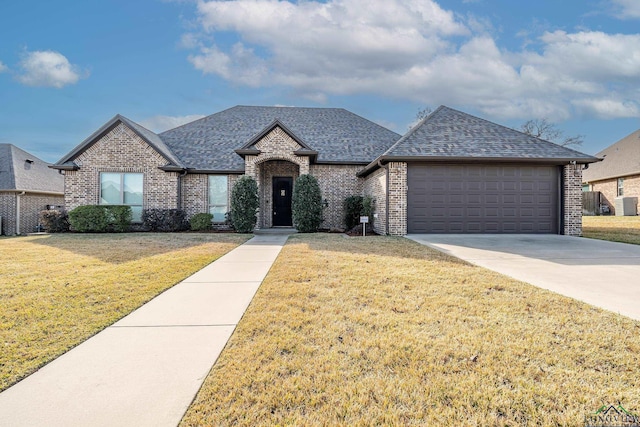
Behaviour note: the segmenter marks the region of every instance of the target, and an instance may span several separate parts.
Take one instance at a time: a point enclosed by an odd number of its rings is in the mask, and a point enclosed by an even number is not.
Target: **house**
[[[56,171],[49,169],[49,164],[11,144],[1,143],[0,148],[0,229],[3,235],[11,235],[22,234],[36,231],[39,221],[39,212],[52,206],[64,206],[64,177]]]
[[[575,235],[581,234],[581,165],[598,159],[443,106],[440,107],[402,136],[344,109],[318,108],[237,106],[156,135],[121,115],[114,117],[53,166],[65,173],[65,202],[68,209],[87,204],[128,204],[138,220],[143,208],[182,208],[190,215],[211,211],[215,222],[222,222],[229,207],[230,190],[237,178],[245,173],[258,181],[260,204],[257,228],[291,226],[291,193],[296,178],[302,174],[313,174],[318,180],[327,206],[322,228],[344,227],[343,200],[350,195],[371,195],[375,200],[374,230],[382,234],[400,235],[423,232],[561,233]]]
[[[637,130],[595,155],[603,159],[601,162],[589,165],[587,169],[583,171],[583,183],[586,190],[601,192],[601,203],[608,206],[611,212],[615,214],[616,204],[615,199],[619,197],[635,197],[636,212],[638,207],[638,197],[640,197],[640,130]]]

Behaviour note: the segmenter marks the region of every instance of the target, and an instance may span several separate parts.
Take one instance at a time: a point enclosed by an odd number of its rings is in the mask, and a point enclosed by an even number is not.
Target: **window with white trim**
[[[624,178],[618,178],[617,181],[617,196],[620,197],[624,195]]]
[[[208,184],[208,199],[209,211],[213,216],[213,222],[224,222],[226,214],[228,211],[228,177],[225,175],[209,175]]]
[[[132,222],[141,222],[142,218],[143,200],[143,173],[138,173],[101,172],[100,177],[100,205],[127,205],[131,207],[132,213]]]

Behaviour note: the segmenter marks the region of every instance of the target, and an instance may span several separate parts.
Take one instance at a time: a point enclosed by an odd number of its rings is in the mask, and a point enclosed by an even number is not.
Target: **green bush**
[[[349,196],[344,200],[345,222],[347,229],[349,230],[360,224],[360,216],[365,216],[369,217],[369,224],[373,225],[373,214],[375,202],[375,199],[370,196]]]
[[[304,174],[299,177],[295,182],[292,197],[292,210],[293,222],[298,231],[303,233],[310,232],[316,232],[323,220],[322,215],[323,211],[322,194],[316,178],[312,175]]]
[[[47,232],[52,233],[69,232],[69,216],[66,210],[44,210],[40,212],[39,219],[40,223]]]
[[[192,216],[190,220],[190,229],[193,231],[206,231],[211,229],[212,225],[213,215],[209,213],[199,213]]]
[[[344,200],[345,222],[347,230],[351,229],[360,223],[359,217],[363,209],[363,196],[349,196]]]
[[[69,223],[72,231],[83,232],[123,232],[128,231],[130,227],[132,214],[129,206],[91,205],[80,206],[69,212]]]
[[[132,217],[132,211],[130,206],[104,206],[107,215],[108,227],[107,231],[122,232],[129,231],[131,225]]]
[[[142,220],[144,228],[150,231],[171,232],[177,232],[189,229],[189,223],[186,218],[186,212],[181,209],[144,209],[142,215]]]
[[[257,182],[252,177],[244,175],[233,186],[231,197],[231,209],[229,213],[230,220],[233,227],[237,232],[244,233],[249,233],[254,230],[257,220],[257,211],[259,206],[258,189]]]
[[[375,200],[370,196],[364,196],[362,200],[362,205],[361,216],[367,216],[369,219],[369,224],[373,226],[373,219],[374,221],[373,215]]]

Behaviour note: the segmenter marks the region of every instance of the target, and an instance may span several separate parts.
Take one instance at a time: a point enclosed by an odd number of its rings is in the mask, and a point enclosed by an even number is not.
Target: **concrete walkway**
[[[287,235],[261,235],[255,237],[165,292],[119,321],[60,357],[14,386],[0,393],[0,426],[177,426],[224,347],[287,239]]]
[[[584,238],[555,235],[432,235],[407,235],[411,239],[479,266],[490,269],[514,278],[635,319],[640,321],[640,245],[635,245]]]

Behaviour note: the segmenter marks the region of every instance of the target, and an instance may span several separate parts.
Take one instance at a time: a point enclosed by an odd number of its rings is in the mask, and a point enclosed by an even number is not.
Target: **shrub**
[[[258,191],[258,187],[256,181],[252,177],[244,175],[233,186],[231,198],[231,209],[229,215],[230,220],[234,229],[240,233],[247,233],[252,232],[255,227],[257,220],[257,211],[259,206]]]
[[[373,225],[373,214],[375,202],[375,199],[370,196],[349,196],[344,200],[345,219],[345,223],[348,230],[352,229],[360,224],[360,216],[365,216],[369,217],[369,225]]]
[[[345,222],[347,230],[351,229],[360,223],[359,217],[363,209],[363,196],[348,196],[344,201],[345,218]]]
[[[144,209],[142,215],[142,219],[144,228],[150,231],[171,232],[175,232],[187,230],[189,228],[189,224],[186,218],[186,212],[181,209]]]
[[[206,231],[212,229],[212,223],[213,215],[209,213],[198,213],[191,217],[190,221],[190,229],[193,231]]]
[[[69,216],[67,210],[42,210],[39,216],[40,222],[46,231],[52,233],[69,232]]]
[[[130,206],[104,206],[107,215],[108,227],[108,231],[120,232],[124,232],[129,231],[131,225],[132,217],[132,211]]]
[[[362,199],[362,209],[360,215],[369,217],[369,224],[373,226],[373,215],[375,200],[370,196],[364,196]]]
[[[129,230],[131,222],[132,214],[130,206],[89,205],[84,206],[80,206],[69,212],[69,222],[71,230],[79,232],[124,232]]]
[[[78,206],[69,213],[69,221],[71,230],[79,232],[106,232],[109,224],[107,213],[103,206],[90,205]]]
[[[299,176],[295,183],[292,196],[292,208],[293,222],[298,231],[304,233],[317,231],[323,219],[322,217],[323,207],[321,191],[316,178],[311,175],[306,174]]]

